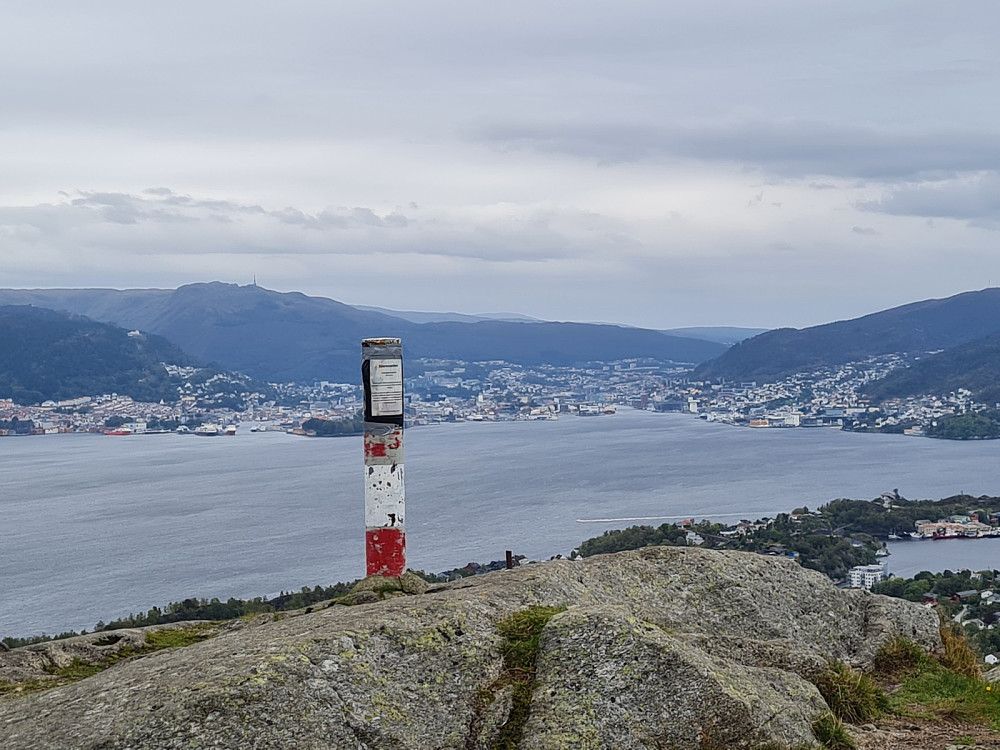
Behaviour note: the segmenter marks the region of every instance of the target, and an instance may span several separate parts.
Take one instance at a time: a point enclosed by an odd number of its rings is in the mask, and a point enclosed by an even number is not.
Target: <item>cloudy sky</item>
[[[647,0],[476,3],[436,0],[241,2],[51,2],[8,3],[0,29],[0,287],[175,287],[188,282],[218,280],[331,297],[342,301],[411,310],[513,311],[550,319],[611,321],[661,328],[688,325],[804,326],[863,314],[902,303],[1000,284],[1000,6],[995,1]]]

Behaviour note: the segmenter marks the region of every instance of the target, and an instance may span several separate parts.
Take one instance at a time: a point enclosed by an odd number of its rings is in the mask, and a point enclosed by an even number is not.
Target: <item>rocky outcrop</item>
[[[816,687],[795,673],[769,667],[746,667],[708,654],[662,628],[639,619],[623,607],[597,606],[568,611],[548,625],[545,649],[540,653],[531,713],[524,729],[523,750],[550,750],[588,747],[630,749],[672,747],[702,747],[709,742],[720,748],[751,747],[770,742],[797,748],[812,741],[811,722],[827,709]]]
[[[0,747],[107,750],[213,747],[219,748],[488,749],[508,722],[522,722],[521,748],[791,748],[812,743],[811,723],[827,709],[812,681],[828,661],[843,661],[863,670],[886,641],[900,634],[929,649],[940,647],[936,614],[919,606],[862,591],[838,591],[824,577],[785,560],[740,553],[681,548],[650,548],[573,562],[559,561],[491,574],[359,606],[336,606],[236,630],[197,644],[122,662],[86,680],[38,694],[0,698]],[[503,683],[505,640],[498,625],[527,607],[566,607],[543,625],[526,717],[516,710],[512,690]],[[8,658],[21,649],[0,656],[0,681]]]

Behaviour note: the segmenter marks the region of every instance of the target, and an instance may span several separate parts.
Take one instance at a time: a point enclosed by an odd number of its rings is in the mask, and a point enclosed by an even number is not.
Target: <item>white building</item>
[[[848,576],[849,585],[853,588],[860,588],[869,589],[875,584],[885,579],[886,575],[884,567],[879,564],[856,566],[850,569]]]

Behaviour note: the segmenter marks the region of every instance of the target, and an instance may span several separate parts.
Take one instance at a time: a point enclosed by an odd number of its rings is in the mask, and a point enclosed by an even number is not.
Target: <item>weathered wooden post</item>
[[[366,533],[366,567],[368,576],[400,577],[406,569],[405,550],[405,527],[403,457],[403,376],[401,340],[397,338],[371,338],[362,340],[362,377],[364,392],[365,515]]]

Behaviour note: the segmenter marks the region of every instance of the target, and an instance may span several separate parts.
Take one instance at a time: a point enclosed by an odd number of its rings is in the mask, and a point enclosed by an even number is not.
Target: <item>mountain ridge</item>
[[[270,382],[326,380],[357,382],[360,339],[375,336],[402,336],[408,356],[474,361],[503,359],[516,364],[550,364],[558,366],[584,362],[646,357],[663,361],[699,362],[718,355],[726,348],[718,343],[666,335],[654,330],[572,323],[524,323],[500,321],[417,323],[359,309],[331,299],[308,296],[298,292],[279,293],[256,286],[211,282],[181,286],[175,290],[0,290],[0,301],[59,308],[99,320],[162,335],[196,358]]]
[[[769,381],[779,380],[795,373],[857,361],[873,356],[895,353],[921,353],[948,348],[1000,332],[1000,288],[993,287],[945,298],[920,301],[856,318],[802,329],[784,328],[772,330],[738,343],[718,358],[695,367],[692,377],[707,380],[720,378],[731,379]]]

